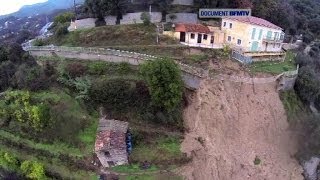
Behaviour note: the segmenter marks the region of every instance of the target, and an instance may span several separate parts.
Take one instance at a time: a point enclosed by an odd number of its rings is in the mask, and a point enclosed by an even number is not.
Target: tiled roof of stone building
[[[260,26],[266,27],[274,29],[282,30],[282,28],[264,19],[252,16],[248,17],[225,17],[225,19],[235,20],[240,22],[247,23]]]
[[[95,146],[95,151],[101,151],[105,150],[114,149],[122,150],[126,151],[126,134],[128,127],[128,122],[126,122],[115,120],[107,120],[103,118],[99,121],[98,133],[97,134]]]
[[[210,31],[208,27],[204,25],[200,24],[197,24],[179,23],[175,25],[175,31],[178,32],[193,32],[206,33],[210,33]]]

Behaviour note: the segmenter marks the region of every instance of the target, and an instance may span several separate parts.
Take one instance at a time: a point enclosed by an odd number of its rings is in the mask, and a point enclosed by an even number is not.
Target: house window
[[[255,38],[256,28],[253,28],[251,38],[253,41]]]
[[[226,22],[223,22],[223,27],[226,27]]]
[[[282,47],[281,46],[281,44],[278,44],[278,48]]]
[[[205,40],[207,40],[208,36],[207,38],[207,35],[204,35],[203,38]]]
[[[227,40],[230,42],[231,40],[231,36],[228,36]]]
[[[109,151],[106,151],[104,152],[105,156],[110,158],[111,156]]]
[[[213,44],[214,42],[214,36],[211,36],[211,40],[210,43]]]
[[[195,34],[191,33],[191,39],[195,39]]]
[[[232,23],[230,23],[229,26],[230,30],[232,27]]]
[[[108,165],[111,166],[115,166],[115,163],[112,161],[107,161]]]
[[[237,42],[238,45],[241,45],[241,39],[238,39]]]

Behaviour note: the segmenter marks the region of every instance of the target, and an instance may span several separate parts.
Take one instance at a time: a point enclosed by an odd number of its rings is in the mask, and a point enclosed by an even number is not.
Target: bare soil
[[[276,83],[254,85],[210,80],[205,80],[197,92],[190,95],[190,104],[186,109],[184,113],[185,125],[188,130],[185,136],[185,140],[182,144],[182,151],[188,154],[194,160],[177,171],[189,180],[241,180],[245,179],[256,180],[298,180],[303,179],[302,172],[302,168],[293,157],[297,149],[297,145],[294,135],[290,132],[285,111],[276,89]],[[254,163],[255,159],[260,159],[259,165]]]

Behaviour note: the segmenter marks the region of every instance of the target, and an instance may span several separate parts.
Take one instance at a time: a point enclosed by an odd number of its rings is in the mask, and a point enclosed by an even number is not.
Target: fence
[[[252,57],[249,57],[242,54],[240,52],[232,51],[232,55],[231,57],[236,60],[242,62],[240,63],[248,64],[252,63]]]

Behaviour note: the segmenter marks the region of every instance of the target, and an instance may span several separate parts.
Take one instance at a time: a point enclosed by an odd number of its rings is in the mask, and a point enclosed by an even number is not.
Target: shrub
[[[107,66],[108,64],[104,62],[93,62],[89,64],[88,68],[88,72],[91,74],[101,75],[105,73],[107,68]]]
[[[145,12],[144,11],[141,15],[141,17],[140,17],[143,22],[144,25],[150,25],[151,21],[151,18],[149,13]]]
[[[18,165],[19,165],[18,159],[9,153],[5,152],[2,152],[0,149],[0,167],[4,168],[5,169],[10,171],[14,171],[18,169]]]
[[[21,170],[26,177],[33,180],[41,180],[45,179],[45,172],[43,164],[39,163],[35,161],[24,161],[21,165]]]
[[[81,64],[82,63],[73,62],[75,63],[71,63],[66,66],[66,69],[67,73],[72,77],[70,78],[74,78],[82,76],[86,73],[87,67]]]
[[[55,25],[59,24],[63,24],[69,22],[75,18],[75,14],[70,12],[65,12],[67,13],[62,13],[55,17],[54,19],[54,23]]]
[[[168,59],[163,60],[149,61],[141,66],[141,75],[145,80],[149,88],[151,95],[152,100],[154,105],[158,107],[162,108],[168,111],[172,111],[180,105],[182,99],[183,89],[183,85],[181,77],[181,73],[177,65],[173,61]]]
[[[121,62],[118,66],[118,68],[117,69],[120,74],[128,74],[129,73],[131,69],[129,63],[125,62]]]
[[[66,23],[62,24],[60,23],[56,25],[54,29],[54,33],[56,37],[62,37],[64,35],[68,34],[69,30],[68,32],[69,23]]]
[[[257,155],[254,160],[254,165],[259,165],[261,162],[261,160]]]
[[[0,114],[0,118],[3,117],[1,118],[13,119],[21,123],[26,125],[32,129],[37,131],[41,131],[47,126],[50,121],[49,111],[49,107],[44,104],[33,105],[31,102],[31,97],[29,92],[27,91],[8,91],[5,95],[5,99],[4,101],[8,108],[3,109]]]
[[[34,46],[42,46],[46,45],[46,42],[42,39],[37,39],[33,41],[32,44]]]
[[[77,77],[74,82],[75,87],[78,93],[77,97],[75,98],[78,99],[83,99],[88,100],[89,98],[89,88],[90,90],[92,83],[91,85],[91,80],[86,76],[84,77]]]
[[[136,103],[133,99],[134,87],[131,82],[123,79],[106,79],[102,80],[98,80],[94,82],[91,89],[90,90],[90,96],[91,98],[94,102],[102,104],[110,108],[117,110],[126,109],[126,108],[131,106],[131,107]]]

